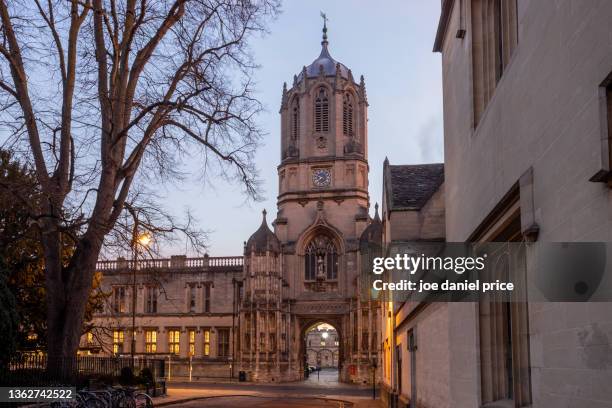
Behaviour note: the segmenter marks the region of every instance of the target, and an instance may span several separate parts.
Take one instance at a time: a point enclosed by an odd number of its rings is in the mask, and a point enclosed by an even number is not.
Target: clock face
[[[325,187],[330,185],[331,183],[331,174],[329,169],[315,169],[312,176],[313,184],[318,187]]]

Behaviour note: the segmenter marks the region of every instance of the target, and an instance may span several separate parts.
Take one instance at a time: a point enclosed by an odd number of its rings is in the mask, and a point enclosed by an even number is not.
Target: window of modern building
[[[124,335],[124,331],[122,330],[114,330],[113,333],[113,354],[118,354],[123,353]]]
[[[126,294],[126,287],[122,286],[113,287],[113,311],[116,313],[127,313]]]
[[[329,132],[329,102],[326,89],[325,87],[320,87],[317,92],[315,103],[315,132]]]
[[[145,331],[145,352],[148,353],[156,353],[157,351],[157,330],[149,329]]]
[[[195,354],[195,343],[196,333],[195,329],[189,329],[188,333],[189,347],[189,356],[194,356]]]
[[[176,329],[173,329],[168,331],[168,350],[170,354],[174,354],[178,355],[180,351],[180,330]]]
[[[218,348],[218,357],[225,357],[229,356],[229,328],[221,328],[217,330]]]
[[[204,329],[202,330],[203,336],[203,356],[210,356],[210,329]]]
[[[493,94],[497,84],[507,68],[518,42],[517,5],[517,0],[473,0],[471,4],[472,40],[472,64],[474,125],[477,126]]]
[[[157,299],[158,291],[157,287],[153,286],[147,286],[145,290],[145,313],[157,313]]]

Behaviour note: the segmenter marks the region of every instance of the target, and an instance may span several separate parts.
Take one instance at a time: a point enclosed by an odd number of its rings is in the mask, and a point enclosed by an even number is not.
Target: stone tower
[[[320,55],[296,75],[290,88],[284,83],[280,110],[281,122],[281,155],[278,170],[279,183],[278,210],[273,234],[265,222],[246,244],[243,292],[240,303],[240,339],[236,339],[240,350],[240,367],[254,381],[298,380],[306,375],[306,332],[316,324],[328,323],[338,331],[340,380],[363,383],[372,379],[371,365],[377,358],[380,338],[378,304],[369,300],[362,290],[360,242],[378,236],[363,232],[372,222],[368,215],[367,102],[364,78],[356,82],[351,70],[330,56],[327,28],[324,23]]]

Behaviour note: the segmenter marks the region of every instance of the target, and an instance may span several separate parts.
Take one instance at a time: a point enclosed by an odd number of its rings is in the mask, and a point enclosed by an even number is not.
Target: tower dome
[[[305,72],[307,78],[313,78],[322,74],[324,76],[335,76],[338,70],[341,77],[345,79],[349,79],[349,69],[343,64],[335,60],[329,53],[326,22],[325,21],[323,29],[323,39],[321,43],[322,48],[319,56],[299,74],[297,78],[298,82],[301,81]]]
[[[266,219],[266,212],[265,208],[262,212],[262,223],[256,232],[251,235],[246,244],[245,253],[255,252],[258,253],[264,253],[268,251],[275,253],[280,253],[280,241],[274,233],[268,226]]]

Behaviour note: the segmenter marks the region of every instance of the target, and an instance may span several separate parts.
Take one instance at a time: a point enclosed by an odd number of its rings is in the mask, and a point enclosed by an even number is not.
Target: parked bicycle
[[[103,389],[93,390],[81,390],[77,392],[74,399],[67,401],[59,401],[46,404],[45,407],[54,408],[153,408],[153,400],[149,395],[137,389],[108,387]]]

